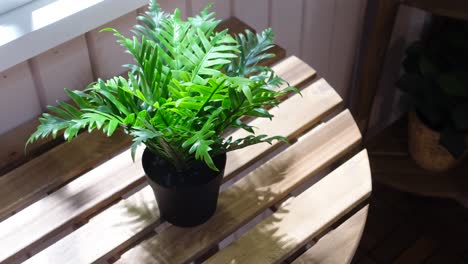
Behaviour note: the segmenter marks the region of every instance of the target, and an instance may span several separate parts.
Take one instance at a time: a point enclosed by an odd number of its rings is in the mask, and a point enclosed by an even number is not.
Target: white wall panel
[[[326,77],[328,76],[329,57],[330,55],[333,32],[335,21],[334,15],[335,5],[335,0],[305,0],[304,13],[304,25],[302,49],[302,59],[313,67],[321,76]]]
[[[189,0],[187,1],[191,1],[191,8],[192,6],[191,14],[194,15],[199,13],[209,3],[213,3],[212,11],[216,12],[216,17],[219,19],[223,20],[229,18],[231,15],[230,5],[230,1],[228,0]]]
[[[365,0],[355,0],[351,1],[347,0],[336,0],[334,20],[334,28],[332,32],[331,52],[329,58],[329,66],[326,77],[330,83],[345,101],[347,98],[348,90],[351,86],[352,72],[357,59],[358,46],[360,42],[363,28],[363,21],[365,5],[366,4]]]
[[[233,3],[233,15],[246,23],[251,26],[257,31],[261,31],[269,26],[269,0],[230,0],[234,2]]]
[[[282,0],[273,0],[271,3],[271,25],[276,35],[275,41],[285,49],[288,55],[292,55],[301,56],[301,42],[303,34],[302,32],[303,28],[303,21],[302,17],[303,13],[303,8],[306,0],[290,0],[286,1]]]
[[[84,36],[81,36],[72,40],[39,55],[31,59],[32,71],[38,87],[45,104],[55,104],[55,100],[63,100],[68,98],[64,92],[64,88],[76,90],[76,89],[83,90],[93,79],[87,45]]]
[[[189,0],[160,0],[162,1],[158,1],[158,2],[163,10],[168,13],[173,13],[176,8],[178,8],[181,12],[181,17],[185,19],[186,17],[187,19],[187,5]],[[136,10],[137,14],[137,15],[141,15],[145,13],[147,11],[148,5],[146,5]]]
[[[4,133],[9,130],[35,117],[41,113],[41,110],[33,79],[27,62],[23,62],[7,70],[0,73],[0,134]]]
[[[113,21],[95,29],[87,33],[86,35],[88,39],[88,47],[92,61],[91,61],[96,78],[108,79],[116,75],[122,74],[127,70],[121,66],[124,64],[132,63],[133,61],[132,57],[128,54],[124,52],[124,48],[119,45],[116,41],[116,39],[111,32],[98,32],[103,28],[111,27],[116,29],[126,36],[132,36],[130,31],[136,23],[136,12],[132,12]]]
[[[160,0],[159,2],[163,10],[170,13],[173,13],[176,8],[179,8],[181,12],[181,16],[184,18],[188,17],[187,16],[187,9],[186,11],[187,4],[186,0]]]

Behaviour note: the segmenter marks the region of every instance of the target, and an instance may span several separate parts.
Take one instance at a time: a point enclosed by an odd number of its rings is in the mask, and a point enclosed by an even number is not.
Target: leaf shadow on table
[[[255,236],[260,237],[275,249],[290,251],[295,243],[280,229],[284,216],[288,214],[287,207],[282,207],[272,215],[266,215],[267,219],[260,218],[254,223],[249,223],[253,218],[259,215],[265,215],[264,211],[280,202],[296,187],[305,181],[306,177],[302,177],[303,172],[298,173],[298,168],[294,164],[298,165],[303,158],[299,152],[297,155],[286,155],[280,158],[276,157],[248,174],[247,176],[239,180],[220,194],[217,211],[211,219],[202,225],[192,228],[182,228],[170,225],[157,231],[157,234],[152,236],[140,243],[122,256],[122,259],[137,263],[182,263],[197,259],[205,259],[209,257],[206,253],[213,254],[219,243],[231,235],[240,236],[245,232],[256,232]],[[154,209],[144,204],[135,207],[131,206],[127,208],[127,214],[131,215],[135,223],[140,223],[147,226],[149,217],[154,223]],[[258,221],[262,221],[256,229],[252,229]],[[227,263],[238,263],[234,258]],[[232,247],[236,247],[234,243]]]
[[[223,241],[225,246],[241,237],[259,222],[263,224],[260,234],[270,240],[280,248],[289,247],[290,241],[284,236],[278,235],[277,230],[274,225],[282,220],[281,214],[287,214],[288,210],[280,208],[275,212],[275,216],[272,215],[270,211],[252,209],[247,207],[239,214],[232,214],[238,208],[245,207],[246,198],[240,199],[240,196],[257,197],[249,204],[262,204],[271,203],[275,195],[269,190],[260,191],[252,189],[240,189],[235,186],[231,186],[220,199],[217,211],[213,217],[206,223],[193,228],[184,228],[168,225],[166,229],[162,228],[153,236],[140,243],[137,248],[130,252],[126,259],[136,261],[139,263],[182,263],[194,260],[198,263],[206,259],[219,250],[219,243]],[[140,213],[139,217],[144,218],[145,213],[143,208],[139,208],[131,213]],[[251,217],[245,218],[241,214],[253,214]],[[254,216],[259,216],[255,220],[249,221]]]
[[[285,197],[288,191],[281,189],[280,185],[286,177],[287,168],[275,164],[274,168],[269,164],[268,174],[263,173],[265,169],[263,166],[254,171],[251,177],[243,178],[221,193],[216,214],[206,223],[193,228],[181,228],[168,225],[166,229],[161,229],[153,236],[138,244],[138,246],[129,252],[126,257],[140,263],[160,262],[165,263],[175,263],[186,262],[198,259],[204,259],[211,257],[205,253],[214,254],[219,243],[227,238],[234,240],[250,230],[261,220],[261,228],[255,231],[277,249],[290,249],[291,241],[278,230],[279,223],[289,211],[283,207],[276,211],[274,215],[263,213],[269,208],[279,202]],[[136,228],[141,230],[148,225],[148,221],[154,221],[154,209],[147,204],[142,203],[137,206],[131,206],[127,208],[127,214],[131,215]],[[248,222],[259,214],[264,216],[252,223]]]

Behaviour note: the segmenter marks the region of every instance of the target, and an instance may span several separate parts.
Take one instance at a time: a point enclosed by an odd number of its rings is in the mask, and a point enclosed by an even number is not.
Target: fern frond
[[[257,65],[264,60],[275,57],[273,53],[268,53],[268,50],[273,47],[274,33],[270,27],[259,34],[255,34],[249,30],[246,30],[244,34],[239,34],[236,39],[240,46],[240,54],[238,59],[234,60],[227,66],[225,68],[226,73],[230,76],[239,76],[246,77],[250,75],[253,75],[263,70],[263,68],[257,68]]]

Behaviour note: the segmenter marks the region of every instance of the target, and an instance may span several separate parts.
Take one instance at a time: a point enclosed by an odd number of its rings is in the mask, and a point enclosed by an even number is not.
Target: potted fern
[[[410,109],[409,120],[409,152],[418,165],[428,170],[436,172],[444,171],[454,167],[466,156],[466,145],[468,141],[468,80],[467,76],[468,70],[468,23],[439,17],[434,19],[432,26],[423,39],[414,43],[409,47],[403,64],[405,73],[396,84],[404,93],[405,102]]]
[[[286,141],[285,137],[277,136],[255,135],[253,130],[241,117],[273,118],[267,109],[278,104],[279,98],[289,91],[298,91],[292,87],[278,89],[285,82],[270,68],[258,65],[261,61],[275,56],[267,52],[273,45],[273,32],[268,29],[257,35],[248,31],[233,37],[226,31],[216,32],[215,28],[219,23],[209,11],[210,5],[198,15],[187,20],[181,20],[180,11],[176,9],[173,14],[164,13],[156,1],[152,0],[146,13],[138,18],[142,23],[134,27],[132,38],[127,38],[113,28],[103,30],[113,32],[119,42],[133,57],[136,64],[124,65],[130,69],[127,77],[115,77],[107,81],[98,80],[83,91],[65,90],[74,103],[58,102],[58,106],[48,106],[49,113],[44,113],[40,119],[40,124],[27,143],[51,135],[55,138],[62,129],[64,138],[69,141],[76,137],[80,130],[86,129],[90,132],[96,129],[110,136],[120,127],[133,138],[132,156],[135,160],[135,150],[140,145],[146,145],[142,160],[147,179],[154,190],[162,218],[177,226],[195,226],[208,220],[215,212],[221,182],[226,161],[226,153],[249,145],[277,140]],[[225,132],[232,128],[243,128],[251,134],[243,138],[224,137]]]

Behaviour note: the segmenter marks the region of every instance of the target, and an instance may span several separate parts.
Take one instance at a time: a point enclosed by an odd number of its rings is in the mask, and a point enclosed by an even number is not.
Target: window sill
[[[0,59],[0,72],[65,42],[70,40],[145,5],[148,0],[82,0],[78,1],[74,0],[37,0],[18,8],[4,14],[0,15]]]

